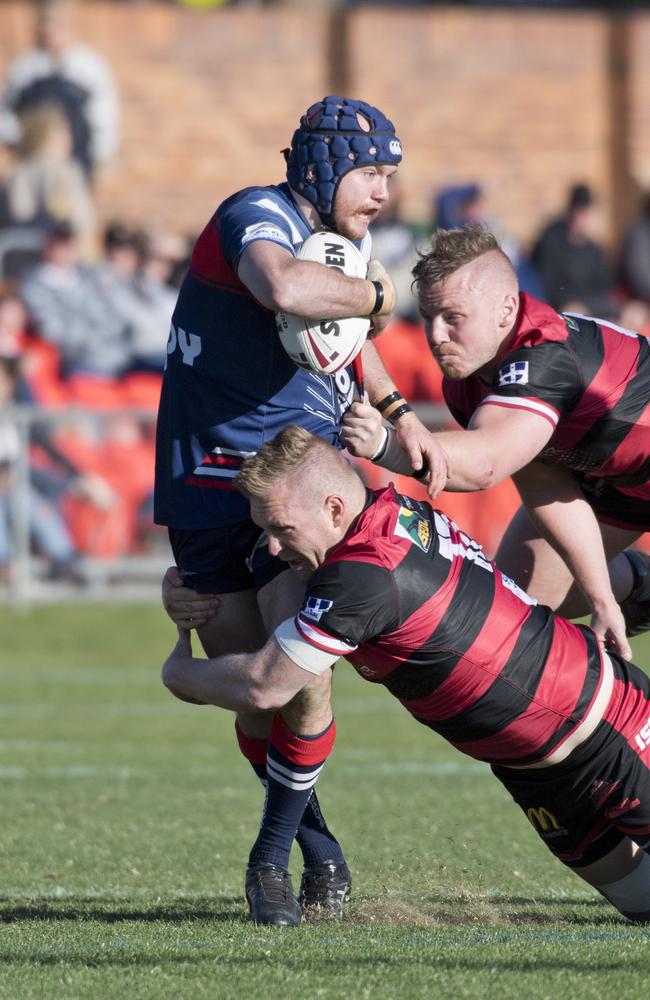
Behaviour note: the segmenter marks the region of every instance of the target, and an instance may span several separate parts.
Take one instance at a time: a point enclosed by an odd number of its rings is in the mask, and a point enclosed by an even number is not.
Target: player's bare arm
[[[487,489],[506,478],[535,458],[550,438],[552,429],[546,420],[526,411],[508,409],[496,406],[483,406],[476,411],[468,430],[445,431],[429,435],[447,456],[449,472],[444,489],[449,491],[468,492]],[[355,403],[345,418],[343,439],[352,452],[359,457],[372,458],[379,453],[378,463],[399,474],[410,475],[410,460],[400,449],[383,424],[380,413],[366,403]]]
[[[513,477],[526,508],[541,533],[567,564],[578,586],[585,595],[592,613],[591,626],[608,648],[629,659],[632,650],[627,639],[624,619],[611,587],[607,556],[604,550],[601,532],[595,515],[571,472],[562,466],[550,466],[537,462],[531,462]]]
[[[269,309],[297,315],[337,318],[372,315],[377,296],[375,287],[371,280],[346,276],[336,268],[330,268],[316,262],[297,259],[287,250],[277,244],[264,240],[258,240],[249,245],[241,255],[237,275],[259,302]],[[380,311],[386,311],[385,302]]]
[[[465,492],[489,488],[511,476],[536,458],[552,436],[553,428],[549,421],[528,410],[507,406],[488,404],[479,407],[472,416],[467,430],[442,431],[435,435],[438,441],[448,454],[453,469],[446,488],[451,491]]]
[[[162,678],[165,685],[178,699],[198,704],[207,704],[238,712],[267,712],[281,709],[314,678],[313,674],[296,665],[281,649],[274,637],[270,638],[262,649],[252,654],[236,654],[207,659],[193,657],[189,630],[179,628],[178,642],[163,666]]]

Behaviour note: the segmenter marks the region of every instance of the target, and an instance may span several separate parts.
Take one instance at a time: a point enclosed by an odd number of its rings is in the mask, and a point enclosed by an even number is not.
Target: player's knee
[[[294,696],[293,703],[300,705],[306,705],[323,708],[330,705],[331,699],[331,694],[332,674],[330,670],[326,670],[321,674],[314,677],[312,681]]]
[[[326,670],[325,675],[321,675],[295,695],[293,699],[282,708],[282,715],[288,727],[296,734],[318,732],[326,728],[332,720],[331,695],[331,672]]]
[[[616,881],[595,886],[598,890],[619,912],[629,920],[642,923],[650,921],[650,856],[643,851],[640,863],[627,875]]]

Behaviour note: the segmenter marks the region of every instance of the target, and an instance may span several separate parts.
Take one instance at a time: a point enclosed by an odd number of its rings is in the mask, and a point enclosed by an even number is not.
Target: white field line
[[[182,705],[171,697],[167,700],[160,700],[157,688],[154,700],[104,701],[69,702],[61,698],[56,701],[30,701],[0,704],[0,718],[43,718],[65,714],[70,717],[80,713],[91,713],[96,716],[111,717],[118,715],[127,716],[178,715],[182,712],[187,712],[187,706]],[[336,715],[383,715],[403,711],[395,700],[387,696],[385,700],[343,699],[335,700],[334,706]]]
[[[9,765],[0,767],[0,779],[17,781],[40,780],[61,781],[98,778],[125,781],[136,779],[143,779],[173,772],[187,778],[204,778],[214,781],[221,773],[223,766],[217,762],[212,766],[185,766],[181,763],[164,767],[157,766],[101,765],[75,763],[58,766]],[[399,776],[418,775],[443,778],[451,775],[487,773],[487,765],[476,762],[402,762],[388,763],[372,764],[341,764],[336,766],[336,776],[351,777],[373,774],[388,776]],[[223,791],[221,784],[217,790]],[[231,787],[239,789],[239,785]]]
[[[126,681],[146,683],[153,680],[158,684],[160,677],[160,666],[127,668],[104,667],[88,664],[76,667],[29,667],[16,674],[15,668],[10,669],[4,665],[0,666],[0,677],[5,672],[15,685],[30,684],[36,680],[48,683],[95,686],[99,685],[104,686],[112,684],[118,686]]]

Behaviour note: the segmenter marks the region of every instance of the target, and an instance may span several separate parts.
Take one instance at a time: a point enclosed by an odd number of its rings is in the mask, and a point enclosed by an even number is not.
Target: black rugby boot
[[[338,919],[342,918],[343,904],[349,898],[351,890],[351,876],[347,864],[330,861],[327,861],[305,868],[302,877],[298,900],[302,908],[317,907],[332,914]]]
[[[260,863],[248,868],[246,875],[245,890],[251,917],[254,923],[259,924],[283,926],[296,926],[300,924],[302,915],[300,906],[293,892],[292,880],[289,872],[277,865],[270,863]]]

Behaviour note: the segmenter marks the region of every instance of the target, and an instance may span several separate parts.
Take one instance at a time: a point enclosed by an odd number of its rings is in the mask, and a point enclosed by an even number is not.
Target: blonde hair
[[[21,114],[21,133],[18,150],[20,157],[24,158],[36,155],[47,150],[52,137],[64,138],[67,149],[67,156],[71,157],[72,137],[68,120],[59,105],[55,103],[47,102],[36,106],[25,111]]]
[[[471,224],[463,228],[447,230],[441,229],[434,232],[431,238],[431,250],[423,254],[412,269],[413,285],[426,284],[435,284],[443,281],[464,265],[490,252],[496,252],[514,273],[510,260],[501,248],[494,234],[481,224]]]
[[[239,492],[249,499],[255,498],[264,499],[276,483],[295,472],[300,466],[301,478],[311,468],[321,468],[331,452],[338,457],[338,453],[323,439],[312,434],[299,426],[290,424],[285,427],[275,438],[262,444],[256,454],[244,462],[241,469],[234,482]]]

